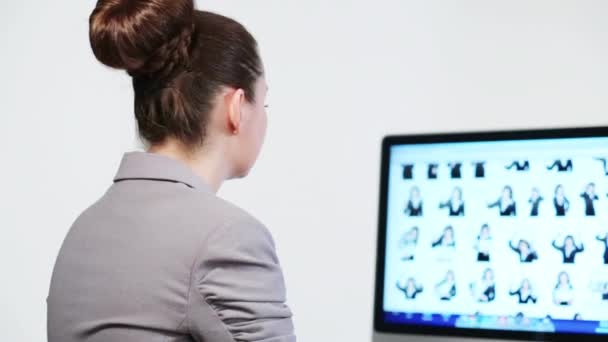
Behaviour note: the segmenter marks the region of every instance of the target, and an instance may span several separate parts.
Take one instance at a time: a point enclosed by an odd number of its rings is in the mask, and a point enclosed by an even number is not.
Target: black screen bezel
[[[441,133],[406,135],[389,135],[382,140],[378,224],[374,310],[374,331],[380,333],[398,333],[402,334],[488,338],[500,340],[531,340],[554,341],[570,341],[577,338],[582,338],[586,341],[605,341],[608,337],[604,335],[535,332],[523,331],[499,330],[476,329],[414,325],[390,323],[384,322],[382,305],[384,296],[385,256],[387,212],[388,179],[391,147],[397,145],[442,143],[524,140],[580,138],[591,137],[608,137],[608,126],[601,127],[569,128],[522,130],[478,132],[454,133]]]

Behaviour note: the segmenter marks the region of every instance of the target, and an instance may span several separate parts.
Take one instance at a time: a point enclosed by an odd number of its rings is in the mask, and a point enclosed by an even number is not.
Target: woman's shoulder
[[[270,232],[266,225],[249,212],[241,207],[214,194],[203,194],[199,193],[194,195],[199,198],[192,200],[193,205],[191,209],[196,213],[196,220],[208,227],[208,232],[211,236],[216,235],[228,236],[235,241],[245,241],[254,242],[254,240],[260,242],[268,242],[274,245],[274,241]]]
[[[173,199],[181,209],[185,215],[192,217],[196,220],[213,224],[214,223],[222,224],[235,221],[242,222],[246,222],[252,225],[264,225],[250,213],[237,205],[218,196],[214,193],[206,191],[192,191],[192,189],[183,188],[179,193],[174,193]]]

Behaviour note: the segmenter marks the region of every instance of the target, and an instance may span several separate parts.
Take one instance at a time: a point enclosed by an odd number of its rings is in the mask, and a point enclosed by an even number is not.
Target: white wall
[[[608,123],[608,0],[541,1],[513,0],[324,1],[320,0],[199,1],[199,7],[235,17],[245,23],[260,41],[270,84],[270,128],[265,149],[254,172],[247,179],[226,184],[220,194],[255,213],[274,232],[288,283],[288,293],[301,341],[369,341],[371,326],[380,139],[385,133],[593,125]],[[136,148],[130,82],[124,73],[109,71],[94,60],[88,45],[87,28],[94,1],[28,1],[0,1],[0,150],[2,158],[0,170],[0,339],[4,341],[45,341],[46,296],[55,256],[67,230],[78,213],[101,195],[111,181],[123,151]]]

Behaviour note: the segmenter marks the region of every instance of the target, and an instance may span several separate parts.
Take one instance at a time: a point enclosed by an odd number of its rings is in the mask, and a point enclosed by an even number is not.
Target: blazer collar
[[[134,180],[139,179],[163,181],[175,182],[184,184],[192,188],[210,191],[210,187],[186,165],[179,161],[159,154],[143,152],[130,152],[124,154],[118,171],[114,179],[114,183],[124,180]]]

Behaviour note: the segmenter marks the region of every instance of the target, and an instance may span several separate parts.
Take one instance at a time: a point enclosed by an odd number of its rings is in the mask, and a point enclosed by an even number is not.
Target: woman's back
[[[249,341],[276,338],[271,341],[294,341],[290,310],[285,304],[284,281],[270,234],[262,224],[240,209],[218,198],[203,181],[177,160],[150,153],[130,153],[125,156],[114,183],[103,197],[80,216],[70,230],[60,251],[53,274],[48,301],[48,330],[49,342],[101,341],[108,342],[149,341]]]

